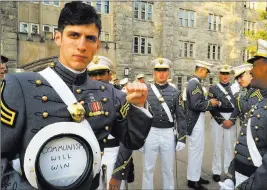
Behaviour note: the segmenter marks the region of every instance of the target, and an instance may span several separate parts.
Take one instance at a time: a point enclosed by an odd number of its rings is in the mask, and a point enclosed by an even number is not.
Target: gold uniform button
[[[103,143],[106,143],[107,141],[107,139],[103,139]]]
[[[38,85],[41,85],[42,84],[41,80],[37,80],[34,82]]]
[[[106,89],[105,86],[100,86],[100,89],[103,91]]]
[[[43,96],[42,99],[43,102],[45,102],[49,99],[48,98],[47,96]]]
[[[126,162],[128,161],[124,161],[124,164],[128,163]]]
[[[260,114],[257,114],[257,115],[258,120],[261,116]]]
[[[255,141],[258,142],[259,140],[258,136],[257,138],[256,136]]]
[[[43,112],[43,114],[42,114],[44,118],[47,118],[48,116],[48,112]]]
[[[237,154],[237,151],[233,152],[236,154]]]
[[[236,144],[239,144],[239,141],[237,141]]]
[[[55,67],[55,63],[50,63],[50,67],[53,68]]]
[[[265,111],[267,108],[267,106],[264,106]]]
[[[105,155],[104,154],[104,152],[101,152],[101,156]]]
[[[81,93],[81,89],[77,89],[76,91],[79,95]]]
[[[102,100],[103,102],[107,102],[109,100],[107,98],[103,98]]]
[[[106,126],[105,129],[107,131],[109,131],[109,126]]]
[[[121,174],[124,175],[124,173]]]
[[[251,157],[246,158],[250,161],[251,161]]]
[[[244,134],[242,131],[240,135],[243,136]]]
[[[109,112],[106,111],[105,114],[106,118],[109,114]]]
[[[255,126],[256,131],[259,127],[257,126]]]

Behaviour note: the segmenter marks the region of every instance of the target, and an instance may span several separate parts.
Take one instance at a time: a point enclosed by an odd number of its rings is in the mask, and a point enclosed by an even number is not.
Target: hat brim
[[[8,62],[8,58],[4,56],[1,55],[1,62],[4,63]]]
[[[267,57],[259,56],[254,56],[254,57],[248,60],[247,61],[247,62],[252,64],[257,60],[262,58],[266,58]]]
[[[246,71],[241,71],[243,72],[239,73],[234,77],[235,79],[236,80],[243,75]]]

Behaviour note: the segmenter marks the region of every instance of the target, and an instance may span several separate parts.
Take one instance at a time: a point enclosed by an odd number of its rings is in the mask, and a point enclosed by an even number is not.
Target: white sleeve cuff
[[[146,108],[136,106],[132,104],[132,106],[133,106],[139,109],[146,114],[147,117],[152,118],[153,117],[149,111],[148,108],[148,104],[146,101],[145,106]]]

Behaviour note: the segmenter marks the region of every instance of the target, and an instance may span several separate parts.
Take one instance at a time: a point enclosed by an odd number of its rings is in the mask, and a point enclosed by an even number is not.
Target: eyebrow
[[[71,31],[67,31],[67,34],[72,34],[81,35],[81,33],[79,32],[73,31],[69,30]],[[93,34],[89,35],[86,35],[86,38],[91,37],[99,38],[98,37],[98,35],[94,35]]]

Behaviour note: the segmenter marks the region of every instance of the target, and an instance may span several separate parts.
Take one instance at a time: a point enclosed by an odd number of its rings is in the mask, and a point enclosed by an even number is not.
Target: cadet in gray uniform
[[[125,189],[126,182],[129,176],[133,176],[133,167],[132,150],[127,149],[123,144],[119,142],[119,140],[115,138],[110,134],[108,137],[108,141],[104,147],[104,154],[102,158],[102,171],[100,179],[100,184],[98,189]],[[111,60],[106,57],[102,56],[94,56],[93,61],[87,66],[89,76],[93,80],[104,81],[102,82],[109,83],[112,78],[112,72],[114,72],[114,65]],[[132,173],[129,175],[130,171]],[[133,179],[130,180],[133,181]]]
[[[110,133],[116,138],[120,140],[127,148],[134,149],[138,149],[143,146],[145,139],[149,132],[152,121],[152,117],[149,111],[144,106],[148,93],[145,84],[129,83],[127,95],[114,89],[111,85],[102,82],[90,80],[86,70],[87,66],[91,61],[94,55],[100,47],[99,35],[101,31],[101,21],[99,16],[93,7],[81,2],[66,3],[60,14],[58,25],[58,30],[55,35],[55,40],[60,49],[60,53],[59,58],[50,64],[50,68],[45,69],[62,81],[67,88],[66,92],[70,92],[77,101],[73,103],[71,108],[65,104],[65,99],[51,85],[55,84],[48,77],[44,78],[45,74],[40,75],[40,73],[28,72],[17,74],[8,74],[3,82],[1,88],[1,187],[5,189],[33,189],[33,187],[40,189],[97,189],[99,181],[99,174],[94,172],[92,177],[92,170],[96,172],[93,158],[99,158],[99,156],[87,157],[90,155],[100,155],[100,152],[91,152],[90,146],[87,141],[81,140],[80,136],[73,136],[74,142],[81,142],[84,149],[80,151],[81,155],[86,156],[87,161],[78,158],[74,163],[79,164],[80,161],[85,164],[84,172],[74,181],[66,181],[61,185],[54,186],[46,180],[52,180],[57,181],[58,176],[52,176],[52,179],[47,179],[41,169],[47,169],[40,164],[40,160],[47,151],[43,153],[46,147],[40,147],[38,155],[32,159],[38,159],[32,168],[25,167],[24,163],[32,161],[23,159],[28,153],[28,147],[35,136],[42,133],[47,128],[51,129],[51,133],[58,132],[57,128],[48,128],[59,123],[65,123],[66,130],[73,127],[68,125],[79,125],[78,130],[87,130],[89,126],[93,131],[93,137],[97,139],[99,150],[103,150],[104,146],[108,141],[107,137]],[[9,163],[18,153],[21,163],[22,175],[15,171]],[[68,151],[82,149],[79,143],[70,147],[64,146]],[[57,165],[62,172],[60,177],[65,174],[63,169],[69,169],[68,165],[63,167]],[[60,150],[53,147],[49,147],[50,152]],[[87,139],[87,133],[79,135]],[[51,167],[49,175],[56,169]],[[81,123],[89,123],[85,128]],[[58,137],[57,141],[62,142],[61,138]],[[61,135],[65,138],[63,130]],[[50,132],[43,135],[49,136]],[[62,161],[58,159],[58,164]],[[29,173],[29,177],[24,175]],[[70,168],[76,168],[75,165]]]
[[[242,96],[243,95],[239,94],[236,100],[236,103],[235,108],[231,115],[229,120],[224,121],[223,124],[227,128],[235,123],[238,117],[239,117],[242,126],[244,123],[244,117],[251,108],[253,106],[259,102],[262,98],[261,94],[259,89],[252,88],[250,84],[252,79],[252,77],[250,73],[251,68],[252,70],[252,65],[250,64],[244,64],[233,68],[235,77],[235,80],[237,80],[240,86],[246,89],[246,94]]]
[[[219,106],[211,110],[210,112],[212,116],[211,123],[211,135],[213,143],[213,153],[212,166],[213,180],[216,182],[220,181],[220,177],[222,170],[221,157],[222,153],[221,150],[223,146],[224,163],[223,168],[225,173],[227,173],[231,161],[233,157],[235,137],[236,131],[236,126],[234,125],[228,128],[223,128],[223,121],[229,119],[234,109],[235,103],[235,99],[231,85],[230,80],[231,75],[230,74],[232,71],[232,67],[228,65],[223,65],[218,67],[219,72],[219,76],[220,82],[210,87],[208,97],[210,98],[208,99],[215,98],[220,102]]]
[[[267,83],[266,79],[267,75],[266,73],[267,69],[267,42],[260,39],[258,41],[258,50],[255,57],[247,61],[253,64],[253,67],[251,71],[252,76],[251,87],[260,89],[260,93],[263,98],[257,104],[253,106],[245,117],[245,122],[241,129],[239,137],[235,147],[235,156],[229,168],[229,173],[228,178],[223,182],[219,182],[221,190],[234,189],[244,190],[265,189],[267,188],[267,119]]]
[[[196,61],[196,65],[195,74],[188,82],[186,90],[186,100],[187,98],[186,114],[188,134],[188,166],[187,171],[188,187],[196,189],[207,189],[201,184],[207,184],[210,182],[200,177],[204,147],[204,138],[205,116],[205,111],[209,111],[218,104],[218,101],[215,99],[206,100],[204,94],[203,89],[201,85],[201,80],[206,78],[212,66],[212,64],[202,61]]]
[[[165,58],[159,58],[152,61],[154,68],[154,72],[155,84],[148,85],[149,92],[149,96],[148,101],[154,114],[154,118],[150,132],[144,146],[144,159],[143,176],[142,189],[153,189],[153,178],[154,170],[158,154],[160,154],[161,160],[163,183],[162,189],[174,189],[174,176],[173,176],[175,149],[178,151],[182,150],[185,146],[186,134],[186,122],[182,106],[181,107],[182,101],[181,92],[176,89],[168,84],[167,80],[170,74],[169,70],[172,64],[173,65],[171,61]],[[174,114],[176,118],[179,133],[179,137],[176,137],[173,130],[174,126]]]

